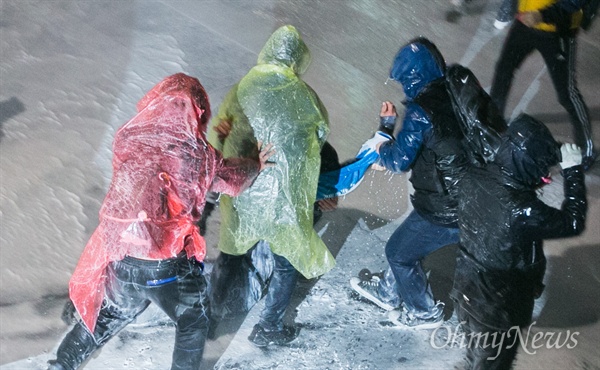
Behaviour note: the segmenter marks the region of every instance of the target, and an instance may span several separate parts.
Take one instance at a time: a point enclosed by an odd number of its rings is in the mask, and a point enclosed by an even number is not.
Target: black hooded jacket
[[[541,183],[541,178],[548,175],[549,169],[560,161],[560,148],[544,124],[524,114],[512,123],[503,139],[494,161],[486,167],[472,167],[463,178],[459,188],[459,221],[461,245],[458,256],[452,298],[481,323],[499,330],[507,330],[516,325],[521,326],[527,325],[531,319],[534,298],[541,294],[545,263],[542,245],[542,239],[559,238],[573,236],[583,232],[587,207],[583,172],[580,165],[563,170],[565,199],[560,210],[547,205],[537,198],[535,190]]]

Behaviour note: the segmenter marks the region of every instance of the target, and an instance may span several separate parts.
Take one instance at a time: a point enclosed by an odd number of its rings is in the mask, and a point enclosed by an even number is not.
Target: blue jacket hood
[[[444,76],[446,69],[446,64],[443,57],[438,49],[432,42],[425,38],[418,38],[411,41],[400,49],[396,55],[390,73],[390,79],[397,81],[402,84],[403,88],[408,100],[414,99],[421,91],[424,87],[433,81]]]

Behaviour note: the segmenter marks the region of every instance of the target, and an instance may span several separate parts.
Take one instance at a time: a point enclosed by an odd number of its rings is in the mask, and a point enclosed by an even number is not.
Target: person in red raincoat
[[[200,366],[208,327],[209,308],[202,262],[206,253],[206,247],[196,225],[204,208],[206,193],[210,190],[235,196],[247,188],[264,167],[271,153],[269,145],[259,153],[260,160],[245,158],[225,158],[205,140],[205,130],[210,117],[210,106],[206,92],[198,79],[179,73],[168,77],[152,88],[137,104],[138,113],[117,131],[113,145],[113,176],[109,190],[100,210],[98,226],[86,246],[70,281],[69,288],[70,297],[81,319],[66,336],[57,350],[57,359],[49,361],[50,369],[76,369],[93,353],[146,309],[151,302],[157,304],[176,324],[176,336],[171,369],[196,369]]]

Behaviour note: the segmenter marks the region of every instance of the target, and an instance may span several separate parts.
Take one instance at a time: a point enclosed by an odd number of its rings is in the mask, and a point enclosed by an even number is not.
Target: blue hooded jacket
[[[379,150],[381,164],[393,172],[402,172],[411,170],[410,180],[415,191],[410,198],[415,209],[422,217],[436,224],[457,227],[457,185],[468,163],[462,143],[464,138],[457,116],[454,111],[445,78],[446,64],[441,54],[434,44],[423,38],[417,38],[401,48],[397,54],[390,72],[390,78],[402,84],[406,97],[405,103],[406,108],[401,130],[395,140],[382,144]]]
[[[390,71],[390,79],[397,81],[401,84],[406,95],[406,110],[401,129],[394,142],[389,142],[380,147],[381,162],[386,168],[395,172],[407,171],[416,158],[424,138],[432,128],[431,121],[425,112],[414,100],[430,83],[443,77],[445,73],[446,64],[439,50],[429,40],[422,38],[417,38],[401,48],[395,57],[393,65]]]

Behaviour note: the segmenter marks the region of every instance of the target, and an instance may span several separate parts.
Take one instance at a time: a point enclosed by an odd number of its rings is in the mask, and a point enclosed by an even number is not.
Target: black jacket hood
[[[556,142],[548,129],[543,123],[528,115],[524,114],[514,120],[509,126],[503,139],[494,162],[501,170],[509,185],[515,187],[522,186],[530,188],[534,188],[542,183],[542,178],[549,174],[550,169],[561,161],[560,144]]]

